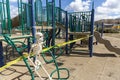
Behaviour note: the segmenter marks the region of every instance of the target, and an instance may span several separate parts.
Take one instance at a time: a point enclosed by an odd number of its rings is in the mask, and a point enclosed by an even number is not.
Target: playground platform
[[[65,67],[69,69],[70,73],[70,78],[67,80],[120,80],[120,57],[113,52],[109,52],[105,47],[103,44],[99,44],[98,42],[98,45],[94,45],[94,55],[91,59],[91,57],[89,57],[88,53],[79,53],[75,52],[71,54],[68,56],[64,55],[60,57],[59,57],[57,61],[58,61],[59,67]],[[0,73],[0,80],[30,80],[31,78],[27,69],[23,61],[21,61],[18,63],[13,65],[5,70],[1,72]],[[120,47],[120,44],[117,44],[120,42],[120,38],[111,37],[107,36],[104,36],[104,38],[110,40],[113,45],[113,46]],[[52,64],[48,64],[45,66],[49,73],[50,73],[53,68],[54,70],[54,65]],[[45,79],[46,80],[46,76],[41,72],[42,75]],[[65,74],[63,71],[62,76],[65,76]],[[35,80],[39,80],[37,76]],[[49,56],[48,57],[49,59]]]

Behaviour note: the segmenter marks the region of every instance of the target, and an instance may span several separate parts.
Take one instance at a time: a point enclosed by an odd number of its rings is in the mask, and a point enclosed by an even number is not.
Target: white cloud
[[[114,19],[120,17],[120,7],[119,2],[120,0],[104,0],[104,2],[99,6],[95,9],[95,20],[106,19]],[[72,1],[68,6],[66,6],[65,10],[70,11],[74,11],[75,12],[89,10],[90,6],[91,0],[76,0]],[[97,0],[93,0],[95,1]]]
[[[17,14],[18,16],[18,8],[12,5],[10,6],[11,18],[12,18],[16,16]]]
[[[120,9],[119,0],[107,0],[100,5],[102,6],[98,6],[96,9],[95,18],[95,20],[104,19],[108,19],[106,18],[110,19],[114,19],[118,17],[120,17]]]
[[[18,9],[17,0],[10,0],[10,8],[11,18],[12,18],[18,15]],[[22,0],[23,2],[27,2],[29,0]],[[12,3],[13,3],[13,4],[12,5]]]
[[[83,0],[76,0],[72,1],[68,6],[66,6],[65,10],[70,11],[76,11],[74,12],[82,11],[89,10],[89,8],[91,0],[81,1]]]
[[[98,13],[95,17],[96,20],[105,19],[111,19],[120,18],[120,15],[113,16],[104,14],[100,15],[102,14],[98,15]]]

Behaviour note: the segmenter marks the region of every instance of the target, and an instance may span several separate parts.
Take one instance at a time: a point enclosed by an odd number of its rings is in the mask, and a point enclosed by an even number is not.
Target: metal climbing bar
[[[31,79],[34,80],[34,75],[30,66],[28,62],[27,61],[27,60],[23,54],[23,52],[27,47],[23,42],[17,41],[16,42],[12,40],[9,36],[4,34],[3,36],[5,41],[6,43],[7,41],[7,44],[12,46],[18,53],[22,58],[31,76]],[[22,44],[20,45],[23,47],[18,48],[20,47],[17,47],[16,43]]]
[[[3,34],[11,34],[11,21],[10,18],[11,20],[10,13],[10,7],[9,0],[0,0],[0,30],[1,28],[0,33]]]

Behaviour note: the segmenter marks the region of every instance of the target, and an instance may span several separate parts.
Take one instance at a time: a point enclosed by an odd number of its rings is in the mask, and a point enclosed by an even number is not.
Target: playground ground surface
[[[87,52],[85,53],[79,52],[73,52],[68,56],[63,55],[57,59],[59,66],[59,67],[68,68],[70,72],[70,78],[67,80],[120,80],[120,57],[113,52],[108,51],[103,44],[99,44],[98,42],[98,45],[94,45],[94,53],[92,58],[90,58]],[[0,75],[0,80],[30,80],[31,77],[30,76],[25,65],[24,65],[23,61],[21,61],[16,64],[15,64],[1,72]],[[103,38],[110,40],[113,46],[118,47],[120,48],[120,34],[107,34],[107,35],[105,34]],[[49,73],[55,68],[54,64],[47,64],[45,66]],[[66,73],[64,72],[62,72],[62,76],[65,76]],[[44,78],[46,78],[46,75],[42,74],[42,70],[41,73]],[[39,80],[37,76],[36,75],[35,80]],[[49,59],[49,56],[48,57]]]

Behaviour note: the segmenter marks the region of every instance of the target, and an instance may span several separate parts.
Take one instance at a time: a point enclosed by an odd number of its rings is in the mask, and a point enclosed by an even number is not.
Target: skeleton
[[[47,75],[49,78],[49,80],[53,80],[52,79],[46,70],[43,65],[43,62],[42,62],[38,59],[41,58],[40,53],[42,52],[43,42],[43,34],[39,32],[37,32],[36,35],[36,43],[32,44],[32,46],[29,54],[31,54],[32,51],[35,56],[35,61],[34,63],[32,59],[31,61],[30,55],[28,56],[28,60],[30,60],[30,61],[33,65],[35,69],[36,74],[39,76],[40,80],[44,80],[43,79],[39,73],[38,72],[39,68],[41,67]]]

